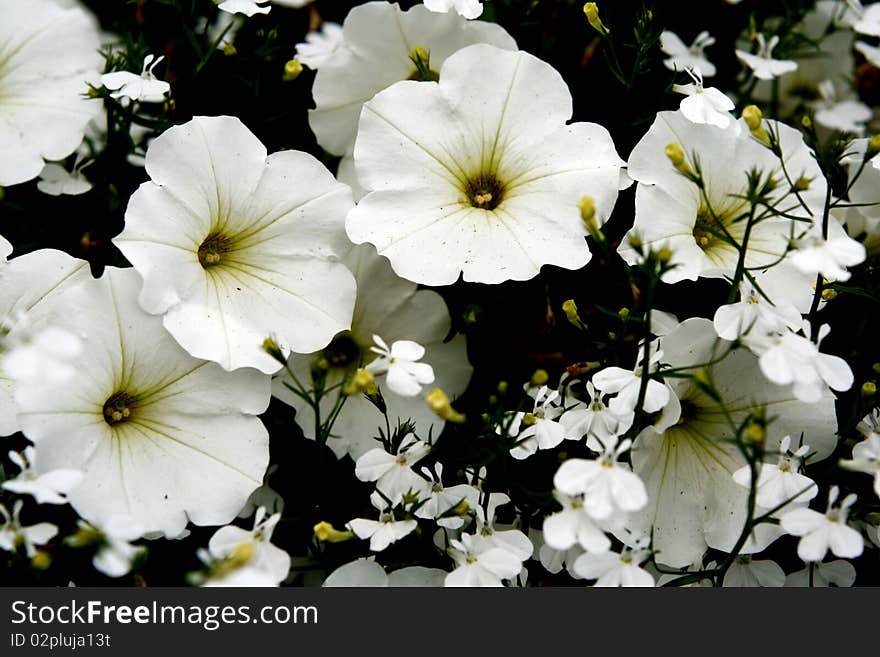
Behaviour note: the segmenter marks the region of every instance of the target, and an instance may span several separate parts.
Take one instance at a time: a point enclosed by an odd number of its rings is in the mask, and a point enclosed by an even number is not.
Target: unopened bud
[[[671,261],[673,254],[669,248],[664,246],[659,249],[656,253],[656,258],[658,262],[662,264],[666,264]]]
[[[455,423],[463,423],[465,420],[465,416],[455,410],[452,406],[447,394],[440,388],[435,388],[426,395],[426,402],[431,410],[442,419]]]
[[[303,66],[302,63],[295,59],[291,59],[285,63],[284,67],[283,80],[286,81],[292,81],[299,77],[303,70]]]
[[[605,27],[600,18],[597,3],[593,2],[589,2],[584,4],[583,11],[590,25],[598,32],[603,35],[606,35],[610,34],[610,30]]]
[[[871,137],[868,143],[866,151],[866,159],[871,159],[880,152],[880,135],[875,135]]]
[[[502,395],[506,394],[508,390],[508,385],[507,381],[500,381],[497,386],[497,392]]]
[[[838,292],[832,288],[824,288],[822,291],[821,296],[823,300],[828,301],[835,299],[838,295]]]
[[[596,220],[596,208],[594,199],[589,196],[583,196],[578,205],[581,215],[582,222],[587,229],[590,235],[598,242],[605,242],[605,237]]]
[[[343,394],[350,396],[365,393],[375,385],[375,380],[373,374],[364,368],[360,368],[355,372],[347,383],[343,387]]]
[[[354,537],[354,533],[350,531],[341,531],[334,528],[329,522],[321,521],[315,525],[313,529],[315,537],[319,540],[323,542],[335,543],[347,541]]]
[[[630,310],[626,307],[622,307],[618,312],[618,316],[623,320],[629,319],[630,313],[631,315]]]
[[[801,124],[803,128],[807,130],[811,130],[813,126],[812,121],[808,115],[804,115],[801,120]]]
[[[52,556],[46,551],[42,550],[38,550],[31,559],[31,565],[34,569],[43,571],[48,569],[52,563]]]
[[[537,369],[533,374],[531,378],[531,385],[536,386],[541,386],[546,384],[549,379],[549,375],[546,370],[542,369]]]
[[[522,418],[521,423],[522,427],[529,427],[535,425],[537,421],[537,417],[532,413],[525,413]]]
[[[811,183],[811,179],[803,176],[796,180],[792,188],[798,192],[805,191],[809,189]]]
[[[749,105],[743,110],[742,117],[746,123],[753,137],[766,146],[770,147],[770,139],[767,130],[763,127],[762,120],[763,116],[761,111],[756,105]]]
[[[275,339],[271,337],[267,337],[262,344],[262,349],[274,359],[283,365],[285,365],[287,360],[282,350]]]
[[[877,387],[875,382],[871,381],[867,381],[862,384],[861,390],[861,394],[865,397],[873,397],[877,392]]]
[[[758,444],[763,444],[766,437],[766,432],[765,428],[761,423],[753,422],[748,424],[745,431],[745,436],[750,442]]]
[[[665,154],[675,168],[682,174],[690,178],[694,178],[694,174],[687,162],[683,151],[679,143],[668,143],[665,149]]]
[[[577,306],[573,299],[569,299],[562,303],[562,308],[569,322],[577,328],[584,328],[584,324],[580,319]]]
[[[225,56],[233,56],[237,54],[237,51],[234,45],[230,43],[227,43],[222,45],[222,51]]]

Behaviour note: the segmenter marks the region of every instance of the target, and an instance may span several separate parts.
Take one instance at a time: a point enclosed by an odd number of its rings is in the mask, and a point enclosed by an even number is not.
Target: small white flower
[[[607,520],[622,512],[638,511],[646,505],[648,500],[645,486],[639,476],[632,472],[627,465],[618,461],[619,456],[630,448],[632,441],[627,439],[616,446],[606,447],[603,454],[596,460],[576,459],[569,459],[562,464],[554,476],[554,488],[568,495],[584,494],[585,498],[583,504],[588,513],[595,519]]]
[[[726,340],[734,341],[752,333],[759,335],[770,333],[781,333],[789,329],[798,330],[802,323],[801,313],[788,300],[781,300],[774,304],[761,295],[747,280],[740,285],[740,302],[720,306],[715,312],[713,323],[718,336]]]
[[[845,268],[861,264],[866,259],[866,249],[861,243],[851,238],[841,229],[829,231],[827,240],[822,237],[819,226],[814,226],[795,241],[795,249],[789,256],[791,263],[799,270],[805,273],[814,275],[821,274],[828,281],[847,281],[851,275]]]
[[[374,552],[381,552],[391,544],[407,536],[417,527],[417,521],[413,519],[397,521],[391,512],[382,512],[378,521],[360,518],[354,519],[347,524],[348,528],[356,534],[361,539],[370,539],[370,550]]]
[[[483,3],[479,0],[424,0],[423,5],[432,12],[445,13],[453,10],[461,16],[467,19],[474,19],[479,17],[483,11]]]
[[[815,111],[814,118],[817,123],[831,129],[862,135],[865,129],[865,123],[871,120],[873,113],[870,107],[857,100],[844,100],[838,101],[832,80],[823,80],[818,86],[821,97],[814,105]]]
[[[332,22],[323,22],[320,32],[316,31],[309,32],[305,38],[305,42],[296,44],[296,59],[305,66],[315,70],[319,69],[334,53],[344,42],[344,35],[342,26]]]
[[[819,328],[819,340],[815,344],[806,337],[787,331],[780,335],[768,337],[768,344],[759,357],[760,368],[768,380],[779,385],[793,384],[793,391],[797,398],[803,402],[810,403],[817,402],[821,397],[826,386],[838,391],[848,390],[853,382],[853,374],[848,364],[841,358],[832,355],[819,353],[819,344],[830,329],[827,324]]]
[[[565,427],[555,420],[562,414],[562,408],[554,405],[560,394],[556,391],[550,391],[547,386],[543,386],[536,391],[530,391],[530,395],[534,395],[534,406],[530,413],[520,412],[516,413],[508,428],[507,435],[517,438],[516,444],[510,450],[510,454],[515,458],[520,460],[528,458],[540,449],[551,449],[559,445],[566,437]],[[499,427],[496,432],[501,433],[502,429]]]
[[[73,195],[83,194],[91,190],[92,185],[81,172],[83,167],[76,167],[70,172],[59,163],[47,163],[40,172],[37,187],[40,191],[50,196]]]
[[[849,508],[855,503],[857,496],[853,494],[848,495],[838,508],[834,506],[839,494],[838,486],[833,486],[829,493],[828,506],[825,514],[806,508],[793,509],[781,517],[781,528],[789,534],[801,537],[798,546],[798,556],[806,562],[821,562],[829,549],[836,556],[844,558],[854,558],[862,554],[863,548],[863,539],[859,532],[846,524]]]
[[[609,551],[611,544],[610,540],[602,529],[587,511],[584,502],[584,495],[567,495],[557,491],[554,496],[562,506],[562,510],[551,514],[544,519],[543,528],[543,533],[545,544],[556,550],[567,550],[576,545],[587,551],[596,553]]]
[[[854,48],[864,56],[868,61],[870,63],[875,66],[880,67],[880,47],[873,46],[862,41],[856,41]]]
[[[585,579],[596,580],[595,587],[652,587],[656,585],[650,573],[641,568],[640,564],[648,558],[649,552],[639,540],[633,547],[625,547],[620,554],[614,552],[592,553],[588,552],[580,556],[575,562],[573,568],[577,575]]]
[[[854,15],[854,20],[851,28],[857,33],[876,37],[880,37],[880,4],[874,3],[865,8],[859,0],[848,0],[849,8]]]
[[[32,495],[38,504],[67,504],[67,493],[75,488],[82,481],[83,473],[78,470],[63,468],[52,470],[43,474],[37,474],[34,468],[35,456],[35,449],[31,446],[27,446],[22,453],[9,451],[9,459],[22,470],[16,477],[5,481],[0,486],[4,489],[21,495],[25,494]]]
[[[113,515],[103,522],[91,524],[81,520],[78,524],[82,530],[100,532],[101,541],[92,561],[95,568],[99,571],[111,577],[121,577],[130,571],[134,560],[144,551],[144,547],[132,545],[131,542],[142,537],[144,532],[142,526],[127,515]]]
[[[509,551],[488,545],[473,535],[463,534],[459,540],[451,540],[448,552],[457,565],[456,569],[447,575],[443,584],[447,587],[503,587],[502,580],[514,579],[522,570],[522,561]]]
[[[865,440],[857,444],[853,448],[853,460],[840,460],[840,466],[847,469],[874,475],[874,489],[876,494],[880,497],[880,434],[876,433],[871,433]]]
[[[785,587],[808,587],[812,588],[833,586],[842,588],[852,586],[856,578],[856,571],[852,564],[844,560],[835,560],[828,562],[807,564],[806,568],[788,575],[785,580]]]
[[[779,41],[778,35],[772,36],[768,42],[762,33],[757,33],[758,52],[753,54],[737,49],[736,54],[739,59],[751,69],[756,77],[763,80],[770,80],[797,69],[798,65],[794,60],[776,60],[771,57],[772,52]]]
[[[498,508],[509,503],[510,499],[506,494],[494,492],[489,494],[485,514],[482,506],[475,507],[476,519],[476,534],[473,541],[483,543],[485,549],[494,548],[499,548],[508,552],[514,556],[521,562],[526,561],[532,554],[534,547],[528,537],[521,531],[514,529],[498,530],[495,526],[495,514]]]
[[[460,516],[440,517],[464,501],[471,510],[479,505],[479,491],[471,485],[465,484],[460,484],[448,487],[444,487],[442,479],[443,464],[438,462],[435,467],[436,473],[436,480],[431,485],[428,500],[416,510],[415,515],[420,518],[434,519],[439,526],[453,529],[457,529],[463,526],[465,519]],[[422,472],[429,478],[434,479],[429,468],[422,468]]]
[[[430,451],[431,446],[415,438],[401,445],[396,454],[392,455],[381,448],[375,448],[362,455],[356,462],[355,475],[362,481],[375,481],[377,489],[394,504],[401,500],[402,496],[410,492],[424,493],[429,483],[412,470],[412,466],[427,455]]]
[[[376,563],[373,556],[355,560],[339,567],[330,574],[321,586],[326,587],[442,587],[446,572],[438,569],[419,566],[413,566],[399,569],[387,574],[382,566]]]
[[[608,367],[594,374],[592,381],[595,387],[602,392],[607,394],[618,393],[610,402],[609,406],[614,413],[623,414],[634,412],[637,404],[642,380],[642,362],[646,351],[642,348],[634,370],[628,370],[618,367]],[[670,390],[665,384],[651,378],[647,384],[646,391],[642,406],[643,410],[648,413],[657,412],[666,406],[670,398]],[[657,364],[663,354],[657,350],[650,358],[649,372],[656,370]]]
[[[26,316],[14,326],[18,333],[4,345],[8,350],[0,360],[5,375],[18,381],[62,383],[72,378],[76,371],[72,362],[82,352],[82,342],[76,335],[56,326],[51,326],[35,331],[28,331]]]
[[[633,412],[617,413],[608,408],[602,400],[602,395],[597,392],[592,382],[587,382],[585,386],[589,399],[582,402],[578,401],[576,405],[563,412],[558,421],[565,429],[566,438],[578,440],[583,437],[587,436],[587,445],[595,451],[601,451],[601,444],[610,445],[616,443],[617,437],[626,432],[632,424],[634,417]]]
[[[430,365],[418,362],[425,354],[425,348],[416,342],[408,340],[401,340],[393,342],[390,348],[380,336],[374,334],[373,339],[376,344],[369,349],[380,356],[368,364],[366,369],[374,374],[386,374],[386,382],[390,389],[403,396],[410,397],[417,395],[422,390],[422,386],[434,382],[434,371]]]
[[[164,101],[170,89],[169,83],[157,79],[153,72],[156,66],[163,60],[164,56],[155,57],[152,53],[144,57],[142,73],[138,74],[127,71],[117,71],[101,75],[101,83],[108,89],[112,91],[111,98],[126,98],[134,101],[152,103]]]
[[[218,8],[222,11],[232,14],[240,13],[249,17],[258,14],[268,14],[272,7],[262,6],[270,0],[226,0],[219,4]]]
[[[24,502],[20,499],[15,502],[12,514],[0,503],[0,515],[4,521],[0,528],[0,549],[7,551],[14,552],[19,546],[23,546],[26,554],[31,559],[36,553],[36,547],[46,544],[57,535],[59,529],[56,525],[46,522],[28,526],[22,526],[19,519],[20,513]]]
[[[750,555],[741,555],[736,557],[725,575],[722,583],[722,587],[780,587],[784,586],[786,579],[784,571],[776,562],[769,560],[753,561]]]
[[[789,451],[791,440],[790,436],[786,436],[782,439],[779,450],[780,454],[777,464],[764,463],[759,465],[758,479],[756,487],[757,493],[756,501],[759,506],[766,508],[774,508],[790,500],[793,506],[804,506],[817,495],[818,491],[814,481],[798,472],[809,451],[809,445],[803,445],[793,453]],[[749,489],[751,482],[749,466],[745,466],[733,473],[733,480]]]
[[[699,69],[705,77],[715,76],[716,68],[706,57],[704,53],[705,48],[714,44],[716,40],[706,31],[700,32],[689,47],[673,32],[665,29],[660,35],[661,48],[669,57],[664,60],[664,65],[669,69],[675,71],[685,70],[692,67]]]
[[[253,553],[248,565],[266,573],[277,583],[282,582],[288,575],[291,563],[290,555],[270,542],[275,528],[281,517],[280,512],[267,517],[266,507],[258,507],[255,513],[253,529],[249,531],[233,525],[229,525],[218,529],[209,541],[208,550],[215,559],[227,559],[244,543],[252,547]]]
[[[713,125],[723,129],[727,128],[731,120],[730,113],[735,107],[733,101],[722,92],[713,87],[703,88],[703,78],[699,68],[686,68],[686,72],[692,77],[693,83],[685,85],[673,85],[673,91],[686,95],[680,104],[680,110],[685,117],[693,123]]]

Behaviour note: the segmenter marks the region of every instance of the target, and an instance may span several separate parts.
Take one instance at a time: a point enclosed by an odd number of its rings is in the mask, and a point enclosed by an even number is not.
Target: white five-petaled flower
[[[478,536],[463,533],[458,540],[451,540],[448,552],[458,567],[445,577],[445,587],[498,587],[503,586],[502,580],[512,579],[520,573],[523,560],[506,550],[479,540]]]
[[[37,187],[40,191],[50,196],[73,195],[83,194],[91,190],[92,185],[82,173],[82,169],[90,163],[80,165],[78,161],[70,173],[63,165],[56,163],[47,163],[40,172]]]
[[[131,515],[147,531],[178,537],[189,521],[199,525],[220,525],[233,520],[253,490],[261,485],[268,461],[268,433],[256,415],[265,411],[270,397],[269,378],[250,368],[228,373],[215,364],[189,357],[163,328],[159,318],[144,313],[136,304],[140,278],[135,270],[108,267],[100,280],[88,280],[66,290],[62,298],[53,302],[55,315],[65,318],[65,327],[83,337],[84,349],[75,360],[75,377],[68,382],[15,381],[15,395],[22,431],[34,444],[39,474],[64,467],[82,470],[85,478],[68,496],[71,506],[85,519],[93,523],[117,514]]]
[[[611,541],[594,518],[589,514],[585,505],[583,495],[568,495],[557,491],[553,494],[563,509],[549,515],[544,519],[543,528],[543,535],[545,544],[556,550],[567,550],[576,545],[589,552],[604,552],[610,549]]]
[[[412,492],[423,494],[429,486],[428,482],[412,470],[412,466],[427,455],[431,451],[431,446],[415,438],[410,438],[399,447],[396,454],[390,454],[382,448],[375,448],[362,455],[356,462],[355,475],[362,481],[376,481],[376,488],[395,505],[406,494]]]
[[[573,406],[565,410],[558,420],[565,430],[566,438],[576,440],[586,437],[588,446],[595,451],[600,451],[602,444],[609,445],[616,443],[617,437],[626,432],[632,424],[634,417],[633,412],[618,413],[610,409],[602,400],[602,394],[598,392],[592,382],[588,381],[585,385],[588,399],[578,402]]]
[[[779,35],[773,35],[768,42],[763,34],[759,32],[756,36],[758,44],[758,52],[753,54],[737,49],[736,54],[739,59],[751,69],[756,77],[763,80],[770,80],[797,69],[797,62],[790,60],[776,60],[771,57],[773,49],[779,42]]]
[[[774,304],[761,295],[750,282],[744,280],[740,286],[740,302],[719,306],[714,315],[713,324],[719,337],[732,342],[750,334],[763,335],[769,333],[781,333],[787,330],[798,330],[802,324],[801,313],[787,300],[780,300]]]
[[[823,514],[808,508],[798,508],[785,513],[781,518],[781,527],[787,533],[801,538],[798,544],[798,557],[807,562],[821,562],[829,549],[836,556],[843,558],[853,558],[861,555],[863,548],[863,540],[860,533],[847,525],[848,509],[854,504],[857,498],[855,494],[848,495],[838,507],[834,506],[839,494],[838,486],[833,486],[829,493],[827,511]]]
[[[573,569],[577,575],[585,579],[596,580],[595,587],[652,587],[656,585],[650,573],[641,568],[640,564],[646,560],[650,554],[643,540],[638,540],[631,546],[625,546],[621,553],[617,553],[609,551],[597,553],[588,552],[578,557],[574,564]]]
[[[164,56],[155,57],[152,53],[144,57],[142,73],[138,74],[127,71],[117,71],[101,75],[101,83],[108,89],[112,91],[111,98],[126,98],[132,101],[151,103],[164,101],[170,89],[169,83],[156,78],[153,72],[157,65],[163,60]]]
[[[593,375],[592,381],[594,386],[604,394],[618,394],[609,402],[609,406],[612,411],[619,414],[626,414],[635,412],[642,384],[643,368],[642,364],[645,357],[645,351],[643,347],[639,353],[639,357],[633,371],[614,366],[605,368]],[[657,412],[664,408],[670,400],[670,390],[663,382],[650,378],[647,383],[641,409],[648,413]],[[660,360],[663,356],[662,352],[654,350],[650,358],[649,369],[649,374],[656,370]]]
[[[557,471],[554,477],[554,488],[567,495],[584,495],[583,506],[594,519],[606,521],[613,520],[628,512],[641,510],[647,503],[648,499],[644,483],[626,464],[618,461],[619,456],[630,448],[632,441],[627,439],[616,445],[608,445],[597,459],[593,460],[575,458],[566,460]]]
[[[422,471],[426,478],[434,481],[430,485],[427,501],[416,510],[415,515],[420,518],[434,519],[439,526],[454,529],[462,528],[466,519],[460,515],[443,516],[463,502],[466,506],[466,510],[477,508],[479,501],[479,491],[471,485],[461,484],[445,487],[442,480],[443,463],[438,462],[435,466],[436,476],[427,468],[423,466]]]
[[[817,123],[829,128],[859,135],[864,133],[866,122],[870,121],[873,116],[873,111],[869,106],[857,100],[838,100],[833,81],[826,79],[819,83],[818,87],[821,99],[814,104],[815,111],[814,118]]]
[[[880,497],[880,434],[876,433],[870,433],[865,440],[860,442],[853,447],[853,458],[849,460],[840,460],[840,466],[847,469],[874,475],[874,489],[876,494]]]
[[[479,44],[462,49],[444,61],[438,82],[402,81],[381,92],[363,106],[354,157],[358,179],[368,193],[348,215],[345,228],[352,241],[373,243],[401,277],[428,285],[452,284],[462,275],[465,281],[492,283],[533,278],[546,263],[577,270],[591,260],[579,204],[586,194],[593,198],[599,224],[607,219],[617,198],[622,164],[607,129],[592,123],[566,124],[572,113],[571,95],[559,72],[530,54]]]
[[[852,29],[857,33],[876,37],[880,37],[880,4],[874,3],[865,8],[859,0],[847,0],[848,8],[851,15]]]
[[[411,340],[401,340],[393,342],[390,348],[379,335],[373,335],[374,345],[369,349],[380,356],[369,363],[365,369],[375,374],[385,374],[388,387],[398,394],[407,397],[415,396],[421,392],[423,385],[429,384],[434,381],[434,370],[429,364],[417,362],[425,356],[425,347]]]
[[[810,450],[808,445],[803,445],[793,452],[789,452],[791,441],[790,436],[785,436],[780,442],[778,464],[763,463],[758,465],[758,473],[756,487],[757,494],[756,501],[759,506],[767,508],[775,508],[788,502],[793,507],[804,506],[819,493],[815,481],[804,475],[800,474],[799,470]],[[733,479],[742,486],[749,488],[751,484],[750,470],[747,465],[733,473]]]
[[[686,85],[673,85],[673,91],[686,95],[680,104],[680,111],[691,122],[701,124],[709,124],[724,129],[730,124],[731,118],[730,113],[735,107],[733,101],[722,92],[713,87],[703,88],[703,77],[699,68],[693,67],[685,69],[694,82]]]
[[[486,548],[500,548],[515,556],[521,562],[526,561],[532,554],[534,546],[527,536],[521,531],[517,529],[508,529],[500,530],[495,528],[495,516],[498,508],[509,503],[511,499],[504,493],[493,492],[489,494],[486,510],[481,506],[475,507],[476,521],[476,531],[473,542],[485,544]]]
[[[849,390],[853,382],[853,374],[847,362],[841,358],[830,354],[823,354],[818,350],[822,340],[828,333],[831,327],[825,324],[820,327],[817,343],[813,343],[809,338],[790,331],[777,335],[767,336],[764,346],[757,347],[761,353],[759,361],[762,372],[768,380],[779,385],[793,384],[793,390],[798,399],[807,403],[819,401],[827,387],[837,391]],[[751,339],[750,344],[756,343],[758,339]]]
[[[232,14],[240,13],[249,17],[258,14],[267,14],[271,11],[271,7],[263,5],[270,0],[225,0],[219,4],[218,8],[222,11]]]
[[[290,570],[291,560],[287,552],[271,543],[272,534],[282,514],[276,513],[267,517],[267,510],[262,506],[257,508],[254,517],[254,525],[252,530],[246,530],[233,525],[228,525],[218,529],[209,541],[208,550],[214,559],[225,559],[231,556],[245,544],[250,547],[253,553],[247,565],[267,573],[278,585],[286,578]]]
[[[370,539],[370,550],[374,552],[380,552],[387,548],[390,544],[394,543],[410,534],[418,526],[415,519],[396,520],[392,512],[389,510],[380,512],[379,521],[360,518],[351,520],[346,526],[361,539]]]
[[[331,573],[323,583],[322,587],[442,587],[447,572],[439,569],[416,566],[401,568],[389,573],[371,556],[358,559],[341,566]]]
[[[4,505],[0,504],[0,518],[3,522],[0,526],[0,550],[15,552],[19,547],[23,547],[26,555],[31,558],[37,553],[36,548],[47,543],[58,534],[58,527],[51,523],[43,522],[27,526],[22,525],[19,518],[23,503],[19,498],[15,503],[11,515]]]
[[[820,274],[828,281],[847,281],[850,277],[850,272],[845,269],[862,263],[866,257],[866,250],[863,244],[849,237],[834,219],[830,218],[832,222],[827,239],[822,237],[821,226],[815,224],[795,240],[794,250],[789,256],[791,263],[802,272],[813,275]]]
[[[664,30],[660,35],[661,48],[669,57],[664,60],[664,65],[669,69],[675,71],[685,70],[692,67],[699,69],[704,77],[711,77],[715,75],[716,68],[705,56],[704,50],[715,43],[715,39],[706,31],[700,32],[689,47],[672,31]]]
[[[461,16],[467,19],[474,19],[479,17],[483,11],[483,3],[479,0],[423,0],[424,6],[432,12],[445,13],[449,12],[453,10]]]
[[[33,179],[43,170],[45,162],[62,160],[75,151],[82,141],[88,123],[101,112],[100,100],[86,98],[87,82],[98,77],[102,60],[98,33],[92,18],[80,7],[63,8],[54,0],[0,0],[0,142],[0,186],[9,186]]]
[[[0,487],[17,494],[27,494],[32,496],[38,504],[67,504],[67,494],[81,482],[83,475],[81,471],[68,468],[60,468],[39,475],[34,469],[35,453],[33,446],[27,446],[22,453],[9,451],[9,459],[22,470],[16,477],[3,481]]]
[[[144,533],[143,527],[133,518],[124,514],[115,514],[100,522],[89,523],[79,520],[80,531],[87,533],[96,533],[98,546],[92,560],[94,567],[99,571],[111,577],[121,577],[130,571],[134,561],[145,549],[141,546],[135,546],[130,543],[142,537]]]
[[[112,239],[144,279],[138,302],[150,314],[162,315],[163,325],[192,356],[217,362],[227,371],[248,366],[270,374],[282,366],[261,347],[266,337],[275,334],[282,352],[310,353],[327,345],[335,334],[350,327],[356,287],[350,271],[335,259],[344,256],[350,247],[343,230],[344,215],[352,205],[350,188],[338,182],[315,157],[299,151],[280,151],[267,157],[266,147],[235,117],[200,117],[171,128],[151,142],[146,158],[146,170],[152,180],[141,185],[128,202],[124,232]]]
[[[509,436],[517,438],[516,444],[510,450],[510,454],[517,459],[526,459],[540,449],[551,449],[559,445],[566,438],[566,428],[556,420],[562,413],[562,408],[555,403],[559,397],[558,391],[550,390],[546,385],[538,389],[529,392],[534,398],[533,410],[529,413],[521,412],[516,413],[509,425],[507,432]],[[500,434],[502,430],[500,426],[497,430]]]
[[[320,32],[316,31],[309,32],[305,38],[305,42],[296,44],[296,59],[304,65],[314,70],[318,69],[331,58],[333,54],[344,42],[344,33],[341,25],[331,22],[323,22]]]

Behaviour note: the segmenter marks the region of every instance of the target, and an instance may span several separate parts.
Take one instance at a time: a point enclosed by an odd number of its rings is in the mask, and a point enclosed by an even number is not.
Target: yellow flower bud
[[[753,422],[746,427],[745,434],[746,438],[750,441],[757,444],[763,444],[766,437],[766,431],[763,425]]]
[[[607,35],[610,34],[610,30],[605,27],[600,18],[597,3],[593,2],[589,2],[584,4],[583,11],[590,25],[598,32],[603,35]]]
[[[877,387],[875,382],[871,381],[866,381],[861,388],[861,392],[864,397],[873,397],[877,392]]]
[[[579,328],[583,326],[579,316],[577,305],[573,299],[568,299],[562,304],[562,308],[569,322]]]
[[[321,521],[315,525],[313,529],[315,537],[319,540],[323,542],[337,543],[347,541],[354,537],[354,533],[350,531],[341,531],[334,528],[329,522]]]
[[[590,235],[598,242],[605,242],[605,237],[596,220],[596,208],[594,199],[590,196],[583,196],[578,205],[581,215],[582,220]]]
[[[831,288],[824,288],[822,291],[821,296],[823,300],[828,301],[835,299],[838,295],[837,291]]]
[[[673,253],[669,248],[664,246],[659,249],[656,253],[656,257],[657,261],[663,264],[667,263],[672,259]]]
[[[533,374],[531,378],[531,384],[534,386],[541,386],[547,383],[549,379],[549,375],[546,370],[542,369],[537,369]]]
[[[537,417],[532,413],[525,413],[521,421],[521,425],[524,427],[529,427],[535,425],[537,421]]]
[[[665,154],[677,171],[687,177],[693,179],[695,176],[687,162],[684,152],[678,143],[669,143],[665,148]]]
[[[46,551],[42,550],[38,550],[31,559],[31,566],[37,570],[46,570],[52,565],[52,556]]]
[[[268,336],[263,342],[261,346],[263,350],[283,365],[286,364],[286,359],[280,347],[274,338]]]
[[[508,383],[505,381],[500,381],[497,386],[497,390],[499,394],[503,395],[507,393],[508,389]]]
[[[375,386],[375,380],[373,374],[364,368],[360,368],[354,373],[349,381],[343,386],[343,394],[350,396],[365,393]]]
[[[443,419],[455,423],[463,423],[465,420],[465,416],[455,410],[452,406],[447,394],[441,388],[435,388],[426,395],[426,402],[433,412]]]
[[[749,130],[753,132],[761,127],[763,116],[761,110],[755,105],[749,105],[742,111],[742,117],[748,126]]]
[[[286,81],[291,81],[296,79],[303,72],[303,65],[297,59],[291,59],[285,63],[284,67],[283,80]]]

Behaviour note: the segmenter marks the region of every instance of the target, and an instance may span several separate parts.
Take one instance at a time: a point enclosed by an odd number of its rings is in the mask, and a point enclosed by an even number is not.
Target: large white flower
[[[338,155],[350,153],[355,141],[362,105],[380,91],[399,81],[420,78],[411,57],[413,49],[420,46],[430,53],[430,66],[436,73],[449,55],[464,47],[477,43],[486,43],[513,50],[517,45],[501,26],[479,21],[470,22],[455,13],[433,13],[420,4],[404,12],[397,3],[369,2],[351,9],[343,24],[344,44],[322,61],[315,79],[313,90],[316,108],[310,112],[309,121],[320,145],[328,151]]]
[[[732,475],[746,463],[733,440],[735,434],[719,404],[690,379],[676,378],[669,381],[681,406],[678,421],[659,432],[650,426],[638,434],[632,450],[633,470],[645,482],[649,501],[645,510],[634,513],[646,530],[653,524],[653,543],[658,562],[675,567],[684,567],[698,560],[709,546],[723,551],[731,549],[743,528],[749,491],[735,482]],[[755,355],[740,347],[709,369],[712,381],[733,421],[738,425],[758,406],[766,407],[767,421],[767,451],[776,451],[784,435],[803,435],[820,460],[828,456],[834,448],[836,426],[833,397],[827,393],[815,404],[805,404],[797,400],[789,386],[778,386],[763,380]],[[730,343],[719,339],[710,320],[695,318],[684,321],[678,329],[661,339],[664,361],[675,367],[698,365],[719,357],[730,347]],[[780,535],[778,529],[764,523],[745,547],[746,554],[761,549]]]
[[[480,44],[465,48],[447,59],[441,70],[439,83],[406,81],[395,84],[364,105],[354,156],[359,181],[369,192],[349,214],[345,226],[352,241],[374,243],[399,275],[412,281],[433,285],[452,284],[463,274],[464,280],[488,283],[530,279],[547,263],[575,270],[591,260],[584,237],[587,233],[578,205],[584,196],[592,196],[600,223],[608,217],[616,201],[622,164],[606,128],[590,123],[566,124],[572,113],[571,95],[563,79],[551,66],[524,51],[514,52]]]
[[[16,399],[22,431],[34,442],[39,472],[70,467],[84,472],[83,482],[67,496],[75,511],[91,522],[102,522],[121,512],[137,520],[146,532],[161,532],[168,536],[179,536],[189,520],[201,526],[229,523],[261,483],[268,461],[268,433],[255,415],[264,411],[269,401],[269,379],[251,368],[228,373],[215,364],[189,357],[162,327],[160,318],[145,314],[136,304],[140,278],[133,269],[108,268],[101,279],[84,282],[65,292],[65,299],[56,306],[56,316],[65,318],[67,328],[83,337],[84,345],[73,380],[60,385],[49,382],[16,382]]]
[[[87,125],[101,110],[101,102],[82,95],[88,91],[86,80],[96,77],[102,61],[99,36],[91,17],[81,8],[63,8],[52,0],[0,0],[0,187],[27,181],[37,176],[47,160],[59,160],[68,156],[80,145]]]
[[[378,356],[370,350],[374,334],[382,335],[389,343],[399,339],[413,339],[426,348],[423,360],[434,368],[435,384],[451,396],[463,393],[470,379],[472,368],[467,359],[465,338],[459,335],[449,342],[444,342],[450,327],[449,314],[441,295],[429,290],[418,290],[415,284],[397,277],[385,259],[377,255],[372,247],[367,245],[354,248],[345,261],[357,280],[357,296],[351,330],[338,334],[325,350],[308,355],[292,355],[288,362],[298,380],[305,385],[310,384],[312,364],[324,356],[329,366],[325,387],[330,388],[338,384],[362,362],[366,364]],[[361,394],[347,398],[334,424],[328,445],[340,458],[349,452],[354,460],[379,444],[373,438],[383,419],[371,402]],[[412,419],[423,436],[433,427],[433,435],[439,435],[445,423],[432,412],[421,396],[403,397],[385,385],[385,375],[377,375],[376,381],[380,388],[391,419]],[[298,423],[307,437],[314,438],[314,413],[310,406],[285,386],[294,383],[287,372],[283,371],[275,377],[272,394],[296,409]],[[323,396],[321,403],[322,418],[328,418],[336,400],[334,393]]]
[[[742,244],[750,206],[742,197],[748,189],[748,173],[755,168],[762,173],[762,181],[771,175],[778,185],[768,197],[790,216],[805,219],[821,216],[826,188],[823,175],[799,132],[780,123],[771,127],[778,130],[787,172],[792,183],[802,177],[811,180],[808,189],[799,193],[807,209],[792,194],[779,160],[769,149],[754,139],[740,120],[723,129],[713,126],[695,125],[678,112],[660,112],[648,132],[635,147],[628,162],[628,174],[639,182],[636,194],[636,219],[629,236],[637,235],[646,248],[668,247],[672,252],[671,264],[676,266],[663,276],[666,282],[732,275],[740,253],[730,240]],[[757,268],[773,265],[785,253],[791,234],[791,219],[772,216],[754,225],[748,243],[746,267]],[[705,193],[692,181],[677,170],[666,154],[666,146],[676,143],[682,149],[688,166],[695,171],[698,164],[705,183]],[[625,239],[619,252],[628,262],[635,263],[640,258]]]
[[[260,347],[269,334],[275,336],[283,351],[311,352],[328,344],[335,334],[349,327],[355,295],[355,281],[343,264],[330,261],[345,254],[350,246],[342,228],[343,217],[352,204],[349,187],[338,182],[313,156],[297,151],[281,151],[268,157],[264,145],[235,117],[197,117],[185,124],[173,127],[152,142],[146,156],[146,169],[152,180],[143,184],[132,196],[127,209],[125,230],[113,240],[145,280],[139,298],[142,308],[151,314],[163,314],[163,325],[191,355],[220,363],[224,368],[253,367],[270,374],[281,366]]]
[[[0,270],[0,320],[9,332],[3,340],[2,349],[7,350],[1,362],[5,364],[17,345],[30,345],[36,348],[34,337],[39,338],[43,329],[52,328],[51,319],[53,308],[73,285],[91,279],[88,263],[53,249],[43,249],[14,258]],[[19,430],[13,397],[14,383],[9,374],[0,368],[0,436],[11,434]],[[67,361],[54,364],[69,369]],[[65,377],[54,377],[57,383],[63,382]],[[54,351],[58,355],[57,342]],[[40,377],[35,382],[40,383]]]

